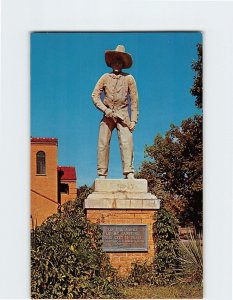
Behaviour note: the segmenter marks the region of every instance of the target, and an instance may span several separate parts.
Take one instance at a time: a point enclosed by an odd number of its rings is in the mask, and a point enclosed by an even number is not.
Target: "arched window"
[[[37,170],[37,174],[41,174],[45,175],[46,173],[46,164],[45,153],[44,151],[40,151],[38,152],[37,152],[36,156]]]

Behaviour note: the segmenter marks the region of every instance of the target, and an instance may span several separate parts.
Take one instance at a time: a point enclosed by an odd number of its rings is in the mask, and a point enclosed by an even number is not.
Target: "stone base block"
[[[131,180],[125,179],[96,179],[94,183],[94,192],[88,196],[84,203],[84,208],[87,209],[154,209],[152,210],[159,209],[160,205],[160,200],[155,196],[147,192],[147,181],[144,179],[135,179]]]
[[[148,188],[147,184],[147,180],[143,179],[96,179],[94,183],[94,191],[97,192],[142,192],[146,193]]]
[[[138,199],[113,199],[99,198],[91,197],[85,200],[84,207],[86,209],[150,209],[154,210],[155,209],[159,209],[159,203],[158,199],[146,199],[142,200]]]

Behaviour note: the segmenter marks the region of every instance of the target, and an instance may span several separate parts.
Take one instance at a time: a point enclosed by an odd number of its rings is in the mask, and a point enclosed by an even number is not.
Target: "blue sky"
[[[139,118],[137,126],[134,132],[134,165],[137,170],[144,158],[144,146],[153,144],[154,137],[159,133],[164,134],[169,128],[171,123],[180,125],[182,120],[193,115],[198,112],[194,104],[195,99],[191,95],[189,91],[193,83],[194,72],[191,68],[192,61],[197,59],[196,44],[202,42],[202,36],[200,32],[160,32],[98,33],[81,33],[31,33],[31,136],[36,137],[58,137],[58,165],[76,166],[78,186],[85,184],[91,185],[96,177],[97,151],[97,144],[99,124],[103,114],[93,106],[91,94],[97,81],[102,74],[112,70],[105,64],[104,56],[105,50],[115,49],[118,44],[124,45],[127,52],[133,56],[133,66],[125,71],[131,73],[136,80],[139,94]],[[116,132],[113,133],[111,144],[109,171],[109,178],[122,178],[122,169]]]

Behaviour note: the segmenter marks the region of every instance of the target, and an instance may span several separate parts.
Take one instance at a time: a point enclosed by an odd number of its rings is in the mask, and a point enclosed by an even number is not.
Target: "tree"
[[[187,225],[191,222],[199,230],[202,226],[202,139],[202,116],[197,115],[192,118],[183,121],[181,126],[171,125],[170,131],[167,131],[164,139],[161,135],[157,135],[153,145],[146,147],[145,152],[149,160],[144,161],[138,174],[137,177],[146,178],[148,181],[149,190],[163,200],[162,205],[176,217],[182,225]]]
[[[198,108],[202,109],[202,85],[203,87],[202,82],[203,74],[202,69],[203,71],[202,52],[202,44],[198,44],[197,47],[198,56],[198,60],[197,61],[193,61],[192,65],[192,69],[196,72],[196,74],[194,78],[194,82],[192,87],[190,90],[191,94],[195,97],[196,97],[195,104]]]
[[[202,146],[202,115],[196,114],[194,117],[183,120],[181,126],[176,126],[172,124],[163,138],[159,133],[155,138],[154,145],[145,147],[145,155],[147,159],[142,164],[137,175],[138,178],[144,178],[148,180],[149,190],[160,198],[164,207],[175,216],[181,225],[188,225],[193,224],[198,231],[202,228]],[[201,45],[197,45],[198,53],[198,62],[193,62],[192,67],[197,74],[194,78],[194,84],[190,92],[197,97],[195,103],[200,109],[202,106],[202,56]]]

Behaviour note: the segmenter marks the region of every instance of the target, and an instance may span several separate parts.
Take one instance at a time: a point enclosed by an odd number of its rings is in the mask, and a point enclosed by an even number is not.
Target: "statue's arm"
[[[134,78],[132,75],[129,75],[129,92],[130,96],[131,112],[131,122],[133,122],[137,123],[138,119],[138,113],[139,115],[138,108],[138,93],[135,79]]]
[[[104,87],[105,75],[103,75],[98,81],[92,93],[92,99],[94,104],[97,108],[103,112],[105,112],[107,108],[103,103],[101,100],[100,96],[104,89]]]

